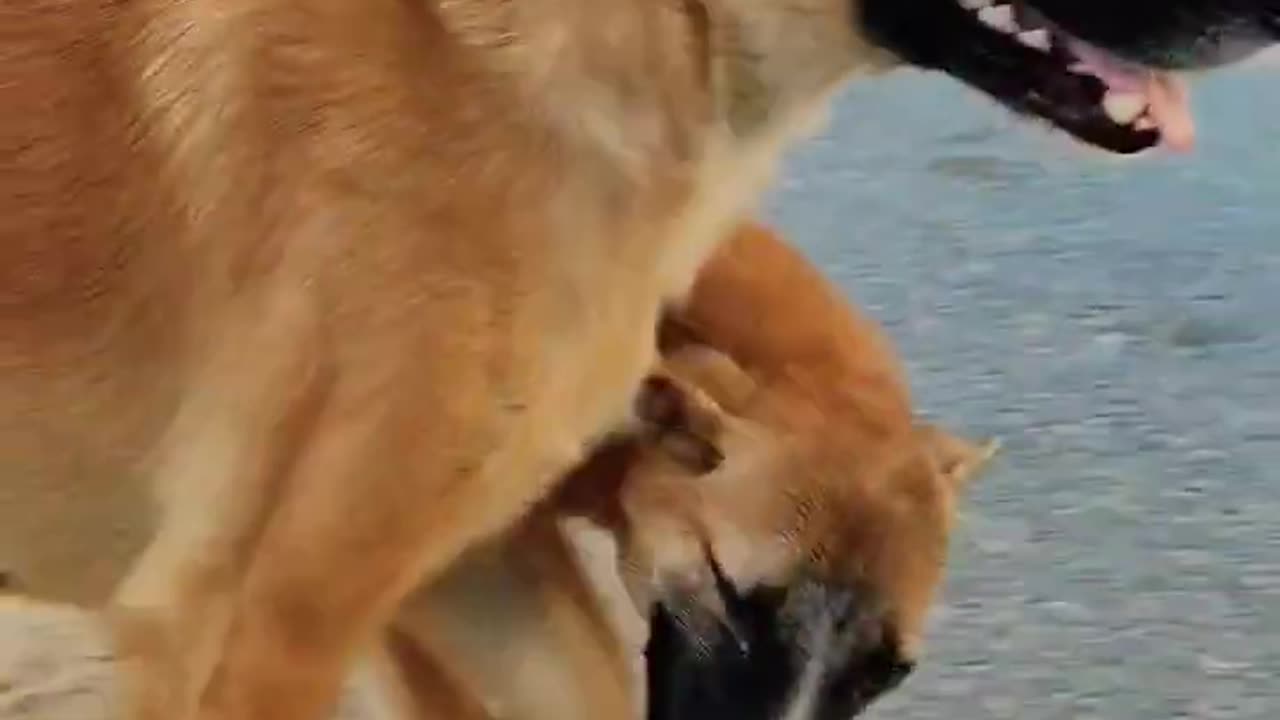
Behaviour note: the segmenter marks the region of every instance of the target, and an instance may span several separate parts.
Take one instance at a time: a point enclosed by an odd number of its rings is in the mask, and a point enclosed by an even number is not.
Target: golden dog
[[[0,8],[0,465],[7,472],[0,502],[0,561],[39,594],[97,604],[111,599],[122,649],[134,659],[131,719],[314,720],[330,705],[345,667],[416,585],[437,577],[467,549],[511,526],[602,436],[630,424],[633,393],[655,358],[648,329],[764,182],[781,143],[842,79],[903,59],[950,73],[1017,109],[1047,117],[1078,137],[1122,153],[1190,135],[1184,104],[1171,75],[1150,72],[1147,122],[1107,119],[1101,92],[1137,61],[1191,66],[1274,37],[1274,17],[1246,1],[1220,13],[1174,1],[1113,27],[1095,4],[1026,0],[1039,15],[1001,10],[1002,23],[948,0],[66,0],[28,0]],[[1056,55],[1013,38],[1032,19],[1066,50]],[[741,561],[752,552],[747,534],[724,562],[747,580],[768,570]],[[107,543],[84,543],[80,528],[126,518]],[[1104,60],[1107,49],[1127,55],[1127,66]],[[1070,53],[1089,46],[1082,73]]]
[[[648,718],[774,719],[808,703],[806,717],[849,717],[891,686],[917,657],[926,609],[943,576],[946,543],[959,494],[993,452],[914,419],[904,374],[888,340],[870,320],[854,312],[806,260],[761,225],[745,225],[704,265],[687,304],[673,310],[663,325],[664,355],[672,374],[709,396],[711,402],[694,407],[719,415],[683,425],[700,429],[618,438],[597,450],[553,495],[513,531],[465,556],[441,581],[414,594],[399,614],[388,641],[393,668],[422,720],[626,717],[645,705],[645,678],[654,691]],[[831,650],[789,670],[784,660],[828,636]],[[647,673],[631,667],[647,635],[650,615],[656,631],[647,651]],[[749,700],[709,700],[700,694],[720,683]],[[703,660],[686,654],[683,632],[702,632]],[[704,549],[716,560],[722,585],[703,583]],[[728,448],[723,464],[702,462],[701,442]],[[732,659],[716,657],[721,642],[746,643],[749,650]],[[749,668],[769,685],[753,694],[737,675]],[[567,520],[584,516],[611,534],[606,540]],[[781,603],[747,611],[754,598],[776,593]],[[806,674],[829,679],[827,686],[803,687]],[[611,545],[619,552],[616,564],[601,550]],[[673,636],[673,613],[687,623]]]
[[[814,3],[803,23],[828,37],[782,40],[770,67],[812,75],[777,86],[797,97],[758,107],[760,70],[726,64],[728,22],[783,31],[793,8],[766,1],[711,14],[697,5],[639,0],[446,1],[146,0],[117,4],[47,0],[0,9],[0,352],[0,462],[6,473],[0,517],[0,558],[35,594],[96,604],[111,598],[122,651],[134,659],[131,719],[309,720],[324,713],[349,662],[417,584],[438,575],[467,548],[510,526],[606,433],[628,425],[634,390],[655,359],[651,333],[663,299],[684,286],[728,219],[755,190],[786,118],[817,101],[844,71],[876,55],[857,38],[845,2]],[[84,543],[78,528],[129,517],[107,543]],[[154,507],[147,522],[134,522],[139,507]]]

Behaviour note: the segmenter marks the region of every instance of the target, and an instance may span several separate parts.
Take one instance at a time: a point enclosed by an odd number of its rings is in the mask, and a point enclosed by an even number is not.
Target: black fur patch
[[[645,652],[648,686],[648,720],[775,720],[783,714],[801,688],[815,652],[821,654],[811,710],[815,720],[849,720],[886,692],[896,687],[914,666],[900,656],[893,632],[881,625],[881,617],[872,603],[860,602],[858,593],[812,580],[802,580],[787,588],[762,588],[740,595],[715,567],[729,625],[709,634],[700,630],[705,623],[693,622],[661,605],[651,619],[651,635]]]

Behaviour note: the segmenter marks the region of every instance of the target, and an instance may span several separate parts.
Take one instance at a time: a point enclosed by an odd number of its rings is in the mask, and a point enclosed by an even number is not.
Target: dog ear
[[[757,390],[758,384],[754,378],[727,354],[707,345],[691,343],[665,354],[663,361],[664,372],[677,376],[694,385],[712,398],[722,411],[732,413],[742,410]]]
[[[657,444],[690,469],[700,474],[714,471],[724,460],[719,441],[724,423],[724,414],[717,402],[695,385],[665,370],[660,370],[646,378],[636,399],[635,414],[642,424],[645,434],[656,440]]]
[[[719,443],[724,417],[718,403],[695,385],[663,368],[647,377],[636,395],[634,411],[639,427],[630,427],[602,440],[583,461],[564,478],[550,502],[562,514],[587,518],[600,526],[619,531],[625,527],[625,519],[618,502],[620,488],[646,448],[658,449],[694,474],[704,474],[717,468],[724,459]]]
[[[940,471],[958,488],[966,488],[998,453],[1001,445],[997,439],[992,438],[980,443],[961,437],[931,423],[917,424],[917,431],[924,446],[930,454]]]

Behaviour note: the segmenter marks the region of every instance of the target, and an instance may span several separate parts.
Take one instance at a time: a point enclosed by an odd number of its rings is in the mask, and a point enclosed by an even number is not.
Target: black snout
[[[722,586],[729,621],[709,632],[696,629],[707,625],[661,606],[653,614],[646,654],[649,720],[778,720],[796,708],[807,708],[803,717],[813,720],[851,720],[878,697],[900,684],[914,664],[900,655],[894,633],[865,595],[814,581],[805,581],[787,588],[762,588],[743,595]]]
[[[1280,0],[1024,0],[1030,6],[1073,35],[1128,59],[1152,66],[1170,69],[1189,69],[1206,68],[1239,60],[1269,45],[1280,42]]]

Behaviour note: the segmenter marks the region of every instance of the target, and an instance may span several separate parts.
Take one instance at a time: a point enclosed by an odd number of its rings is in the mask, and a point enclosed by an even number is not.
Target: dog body
[[[143,661],[139,717],[167,717],[305,718],[321,711],[348,658],[420,579],[438,573],[466,547],[512,523],[603,433],[626,424],[633,391],[654,360],[650,336],[662,299],[679,290],[754,185],[784,123],[754,117],[748,142],[728,129],[707,84],[720,69],[689,48],[713,41],[683,9],[651,2],[434,3],[172,2],[158,0],[122,5],[56,1],[4,10],[1,143],[12,163],[1,180],[3,461],[7,471],[0,546],[5,562],[39,594],[97,603],[115,591],[123,647]],[[107,547],[78,544],[76,526],[122,508],[157,506],[152,520],[128,527]],[[826,62],[829,85],[860,56],[847,46]]]
[[[991,54],[933,56],[927,28],[959,29],[1004,51],[1009,42],[949,0],[913,0],[947,23],[903,22],[898,0],[371,0],[316,3],[299,0],[36,0],[0,8],[0,465],[6,470],[0,504],[0,561],[42,595],[94,604],[113,598],[121,649],[135,661],[132,719],[309,720],[324,712],[349,661],[418,583],[436,576],[467,548],[513,524],[599,437],[630,422],[630,402],[654,355],[649,333],[664,299],[682,292],[699,264],[764,179],[781,142],[841,79],[901,56],[989,89]],[[1055,27],[1082,28],[1106,45],[1152,49],[1206,37],[1257,43],[1275,31],[1274,15],[1245,2],[1213,16],[1173,3],[1179,32],[1141,21],[1115,42],[1085,9],[1046,7]],[[1158,132],[1101,126],[1119,142],[1062,121],[1069,131],[1116,149],[1151,145]],[[126,517],[108,544],[82,545],[80,528]],[[1071,120],[1037,105],[1020,109]],[[155,508],[143,523],[128,510]]]

